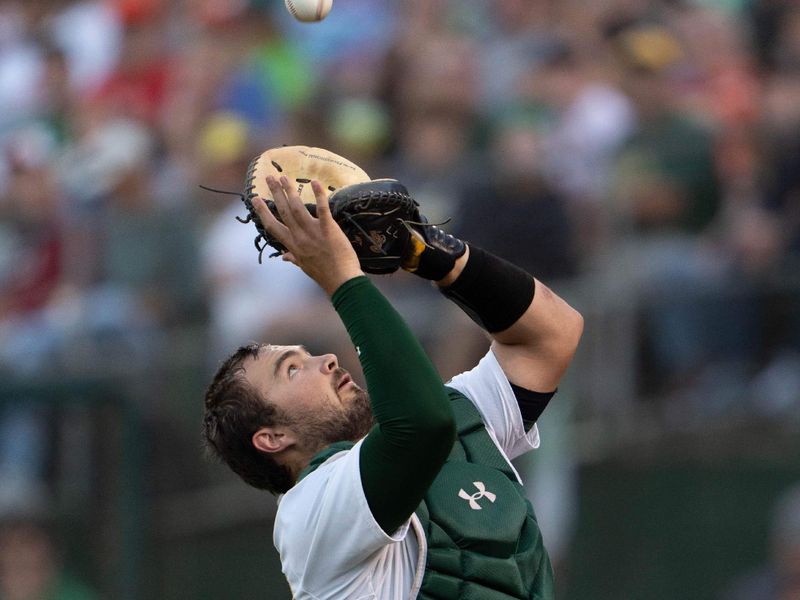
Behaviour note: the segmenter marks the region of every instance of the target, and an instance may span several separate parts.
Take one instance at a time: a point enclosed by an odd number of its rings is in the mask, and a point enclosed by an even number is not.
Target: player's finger
[[[281,255],[281,259],[284,261],[297,265],[297,262],[295,256],[290,252],[286,252]]]
[[[297,225],[296,221],[290,208],[286,192],[282,183],[271,176],[267,176],[266,181],[272,195],[276,207],[280,217],[283,222],[290,230],[294,229]]]
[[[287,205],[296,223],[301,224],[307,224],[313,220],[301,198],[298,192],[291,183],[286,176],[281,176],[279,181],[287,199]]]
[[[254,196],[251,201],[254,209],[265,230],[279,241],[284,244],[290,236],[290,232],[288,228],[275,217],[272,212],[267,206],[265,201],[260,196]]]
[[[323,224],[328,225],[334,221],[331,214],[327,191],[318,180],[312,180],[311,184],[316,200],[316,216]]]

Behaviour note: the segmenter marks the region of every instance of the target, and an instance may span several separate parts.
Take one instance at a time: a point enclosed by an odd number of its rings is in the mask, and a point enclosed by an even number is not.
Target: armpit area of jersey
[[[519,406],[525,427],[526,431],[534,425],[545,409],[557,390],[550,392],[538,392],[532,391],[509,382]]]

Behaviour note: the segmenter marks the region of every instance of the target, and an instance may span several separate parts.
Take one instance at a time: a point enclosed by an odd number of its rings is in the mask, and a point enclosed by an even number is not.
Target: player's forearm
[[[583,331],[583,318],[579,313],[537,279],[534,299],[520,318],[508,329],[493,334],[492,348],[510,381],[527,389],[541,392],[554,391],[573,358]]]
[[[538,289],[543,290],[537,298],[534,292],[533,298],[523,313],[515,321],[513,308],[508,317],[514,322],[505,330],[490,332],[492,338],[498,342],[511,345],[539,345],[539,341],[556,340],[560,337],[580,337],[578,330],[582,320],[580,314],[539,281],[531,278],[531,285],[534,291]],[[435,282],[438,287],[444,289],[454,284],[466,267],[470,255],[468,246],[466,253],[456,261],[454,268],[441,280]],[[486,317],[482,319],[485,330]],[[480,285],[490,286],[486,281]]]
[[[491,336],[496,343],[511,346],[526,346],[532,350],[553,351],[553,347],[567,346],[572,348],[577,344],[582,332],[583,320],[581,314],[539,280],[534,279],[536,292],[531,302],[519,318],[509,327],[502,331],[493,332]]]
[[[333,303],[359,353],[377,425],[365,440],[361,450],[361,468],[362,482],[369,505],[378,523],[388,532],[393,531],[412,514],[449,453],[454,439],[454,420],[451,407],[439,375],[419,344],[398,313],[366,277],[358,277],[345,283],[333,295]]]
[[[464,254],[456,260],[454,266],[446,276],[442,279],[434,282],[439,288],[446,288],[453,284],[461,274],[469,259],[469,246],[467,246]]]
[[[518,267],[474,246],[456,273],[456,269],[438,284],[445,295],[461,306],[470,317],[491,334],[493,347],[509,379],[516,384],[538,391],[550,391],[554,388],[573,356],[582,332],[583,320],[580,314],[546,286]],[[449,285],[441,285],[449,280]]]
[[[385,420],[384,416],[391,418],[398,412],[413,412],[405,408],[414,408],[428,413],[427,422],[436,417],[448,418],[450,409],[440,377],[416,338],[391,304],[364,275],[349,280],[334,293],[332,300],[335,307],[357,349],[369,390],[372,395],[390,390],[404,395],[403,406],[386,405],[383,396],[372,397],[374,414],[379,423]],[[419,399],[420,394],[430,397],[425,400]]]

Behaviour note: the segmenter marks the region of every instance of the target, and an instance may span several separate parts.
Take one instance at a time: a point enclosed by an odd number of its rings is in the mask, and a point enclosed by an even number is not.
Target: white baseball
[[[321,21],[331,10],[333,0],[285,0],[285,4],[289,12],[298,20],[302,22],[314,22]]]

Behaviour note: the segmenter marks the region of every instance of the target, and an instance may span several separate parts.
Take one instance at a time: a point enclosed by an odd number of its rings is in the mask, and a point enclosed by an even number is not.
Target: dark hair
[[[248,358],[256,358],[261,347],[258,343],[241,347],[221,365],[208,388],[205,395],[203,436],[210,453],[223,461],[248,484],[256,488],[269,491],[274,494],[287,492],[293,482],[289,469],[285,466],[278,464],[272,456],[257,449],[252,442],[252,436],[261,427],[282,424],[284,420],[280,411],[258,392],[244,377],[243,361]]]

